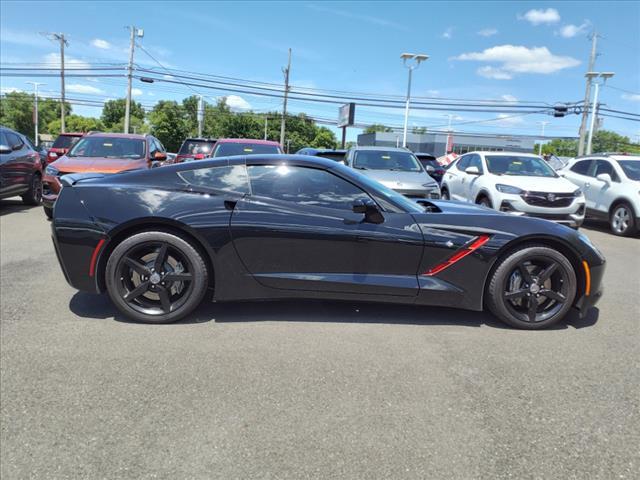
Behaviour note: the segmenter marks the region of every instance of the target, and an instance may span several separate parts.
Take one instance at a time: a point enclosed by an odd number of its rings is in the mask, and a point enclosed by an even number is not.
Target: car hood
[[[363,174],[381,183],[389,188],[395,189],[412,188],[425,188],[422,186],[427,185],[435,187],[437,186],[437,182],[424,171],[416,172],[397,171],[385,170],[358,170]]]
[[[530,191],[550,193],[573,193],[577,188],[577,186],[565,178],[559,177],[544,177],[524,176],[494,175],[493,178],[496,184],[502,184],[512,186],[526,191]]]
[[[145,159],[122,159],[99,157],[72,157],[64,156],[49,165],[54,167],[62,173],[67,172],[73,173],[82,172],[115,173],[127,170],[143,169],[148,167],[147,163]]]

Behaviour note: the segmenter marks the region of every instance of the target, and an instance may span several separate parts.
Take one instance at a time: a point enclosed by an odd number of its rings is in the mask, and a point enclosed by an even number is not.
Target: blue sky
[[[415,71],[412,95],[424,97],[544,101],[550,103],[581,100],[584,95],[584,77],[590,46],[586,35],[595,27],[602,36],[596,69],[617,72],[609,87],[602,90],[601,101],[611,108],[640,113],[640,4],[636,2],[283,2],[2,2],[0,6],[0,58],[4,66],[16,62],[59,62],[55,45],[37,32],[62,31],[68,35],[67,63],[127,62],[128,32],[124,26],[133,24],[146,30],[141,45],[163,64],[172,68],[266,82],[281,82],[288,47],[293,49],[291,84],[301,87],[374,93],[386,95],[405,95],[407,74],[398,55],[406,51],[430,54],[430,59]],[[577,133],[578,115],[557,119],[544,115],[505,118],[483,123],[462,123],[497,118],[496,114],[467,112],[413,111],[409,125],[436,126],[447,124],[446,113],[454,114],[453,124],[457,130],[536,134],[540,129],[539,121],[548,121],[547,134],[567,137]],[[125,78],[68,78],[68,96],[100,100],[124,96]],[[195,93],[185,87],[161,83],[149,84],[135,82],[135,99],[149,106],[161,99],[180,99]],[[357,107],[356,122],[402,125],[402,110]],[[251,108],[257,111],[281,109],[281,100],[242,94],[230,99],[235,109]],[[337,105],[291,101],[290,110],[328,118],[337,118]],[[604,127],[639,139],[640,123],[607,118]],[[1,77],[1,90],[29,89],[26,77]],[[59,80],[46,77],[45,94],[59,94]],[[136,51],[136,63],[157,66],[143,51]],[[98,108],[78,106],[73,111],[86,115],[99,115]],[[222,91],[202,90],[211,99],[226,94]],[[354,139],[358,129],[350,129],[349,138]]]

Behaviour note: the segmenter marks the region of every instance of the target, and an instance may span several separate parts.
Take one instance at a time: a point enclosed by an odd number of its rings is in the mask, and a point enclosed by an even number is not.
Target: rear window
[[[239,155],[266,154],[278,154],[282,152],[278,145],[259,144],[251,143],[219,143],[216,148],[213,156],[217,157]]]
[[[52,145],[52,148],[63,148],[68,149],[76,143],[81,137],[77,136],[63,135],[59,135]]]
[[[216,142],[210,141],[186,140],[182,145],[178,153],[178,154],[183,155],[190,155],[203,154],[206,156],[210,156],[214,146]]]
[[[339,162],[343,162],[345,158],[345,154],[343,153],[336,153],[326,152],[324,153],[318,153],[317,156]]]

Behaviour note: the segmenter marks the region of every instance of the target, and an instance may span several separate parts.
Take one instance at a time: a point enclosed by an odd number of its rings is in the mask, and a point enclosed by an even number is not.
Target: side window
[[[477,154],[473,154],[467,166],[468,167],[474,166],[477,167],[479,172],[483,174],[483,169],[481,159],[479,155]]]
[[[583,160],[575,163],[575,164],[569,169],[575,173],[582,175],[588,175],[588,172],[592,162],[592,160]]]
[[[2,145],[9,146],[9,144],[8,140],[5,136],[4,132],[2,131],[0,131],[0,144]]]
[[[153,159],[154,154],[158,151],[157,144],[155,138],[151,137],[148,138],[149,152],[149,157]]]
[[[456,164],[456,168],[461,171],[464,172],[469,165],[470,159],[471,156],[467,155],[465,155],[458,160]]]
[[[15,150],[19,150],[24,146],[24,142],[22,140],[19,136],[12,132],[6,132],[5,134],[7,138],[8,143],[11,148]]]
[[[157,138],[153,138],[156,150],[157,151],[164,153],[166,152],[166,151],[163,145]]]
[[[370,200],[369,196],[362,190],[349,182],[327,171],[318,169],[294,166],[249,166],[248,170],[251,183],[252,194],[295,203],[299,204],[345,210],[351,210],[355,200]]]
[[[596,177],[600,174],[604,173],[609,174],[613,181],[620,182],[619,178],[614,169],[612,164],[606,160],[596,160],[595,170],[592,176]]]
[[[179,171],[178,176],[188,184],[198,187],[203,187],[209,190],[217,190],[221,192],[232,192],[244,194],[249,193],[249,183],[245,165],[233,165],[231,166],[225,166]]]

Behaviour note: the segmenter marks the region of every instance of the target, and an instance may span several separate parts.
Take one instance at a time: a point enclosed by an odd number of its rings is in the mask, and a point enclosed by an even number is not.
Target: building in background
[[[486,151],[509,151],[533,153],[534,145],[539,141],[539,137],[527,135],[505,135],[455,132],[430,132],[422,134],[407,134],[407,147],[415,152],[429,153],[437,157],[441,157],[447,153],[447,146],[448,136],[452,135],[449,141],[453,153],[461,154],[471,151],[481,150]],[[358,135],[358,146],[398,146],[402,144],[402,132],[377,132]]]

